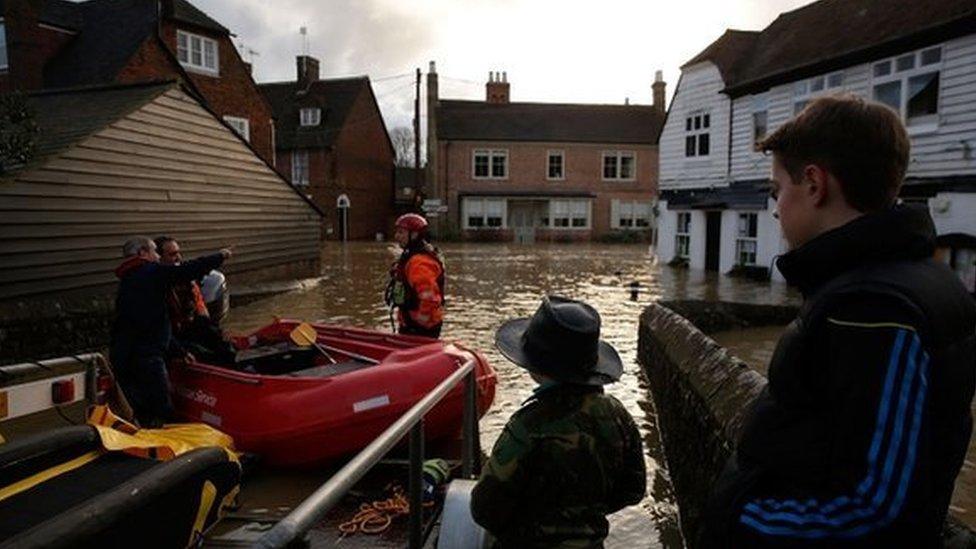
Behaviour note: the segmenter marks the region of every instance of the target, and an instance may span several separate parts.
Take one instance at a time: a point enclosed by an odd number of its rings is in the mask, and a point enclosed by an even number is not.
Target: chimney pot
[[[663,71],[658,69],[655,73],[655,82],[663,82]]]
[[[663,79],[663,71],[659,70],[655,72],[655,80],[652,85],[653,107],[661,113],[666,112],[666,84]]]
[[[507,82],[507,71],[503,71],[502,74],[502,82],[508,83]]]
[[[429,61],[429,73],[436,73],[436,70],[435,61]]]
[[[297,73],[297,82],[302,85],[306,86],[319,80],[319,61],[315,58],[305,55],[300,55],[296,57]]]

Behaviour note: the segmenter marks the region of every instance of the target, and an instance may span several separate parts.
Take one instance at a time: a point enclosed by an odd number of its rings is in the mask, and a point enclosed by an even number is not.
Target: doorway
[[[519,244],[530,244],[534,243],[535,235],[535,221],[537,217],[537,207],[535,203],[530,201],[509,201],[508,206],[508,226],[513,231],[514,241]]]
[[[722,211],[708,211],[706,214],[706,242],[705,271],[718,272],[720,267],[721,233],[721,223]]]

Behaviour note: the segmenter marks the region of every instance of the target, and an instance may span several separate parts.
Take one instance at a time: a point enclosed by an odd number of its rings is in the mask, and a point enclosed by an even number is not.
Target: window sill
[[[606,183],[633,183],[638,182],[636,178],[623,179],[619,178],[607,179],[609,178],[603,178],[602,181]]]
[[[921,124],[913,126],[907,126],[906,128],[909,136],[917,136],[933,134],[938,132],[939,127],[938,123],[930,123],[928,124]]]
[[[212,70],[204,68],[186,64],[181,63],[181,66],[187,71],[191,73],[198,74],[215,78],[219,78],[220,76],[219,70]]]
[[[547,178],[546,180],[550,182],[561,182],[565,181],[565,178]]]
[[[462,229],[467,230],[475,231],[496,230],[503,230],[508,228],[504,226],[492,227],[487,226],[477,227],[466,226]]]
[[[506,177],[486,177],[472,176],[471,180],[478,181],[506,181],[509,179]]]
[[[536,227],[538,228],[556,231],[586,231],[591,230],[591,227]]]

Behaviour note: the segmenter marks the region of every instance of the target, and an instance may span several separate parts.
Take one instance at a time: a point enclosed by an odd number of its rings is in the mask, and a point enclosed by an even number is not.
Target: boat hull
[[[484,357],[453,344],[425,338],[397,336],[364,330],[315,325],[320,344],[381,360],[378,364],[324,377],[305,376],[298,372],[294,375],[263,375],[198,363],[171,365],[170,372],[175,407],[182,420],[205,422],[231,435],[238,449],[257,454],[269,465],[283,467],[311,467],[357,452],[368,444],[468,359],[475,358],[479,416],[486,412],[494,398],[495,374]],[[462,424],[464,386],[462,382],[425,416],[425,433],[428,438],[439,438],[457,433]],[[245,338],[251,340],[278,341],[298,324],[293,321],[279,321]],[[327,372],[329,367],[323,366],[313,370]]]

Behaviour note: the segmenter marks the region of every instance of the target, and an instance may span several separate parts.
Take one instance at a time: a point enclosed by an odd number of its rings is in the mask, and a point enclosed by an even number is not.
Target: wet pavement
[[[649,493],[642,503],[613,515],[607,547],[682,547],[677,510],[660,443],[655,414],[647,384],[636,360],[639,315],[645,306],[658,299],[715,299],[775,304],[785,302],[788,292],[784,285],[759,283],[659,266],[645,245],[562,244],[522,246],[499,244],[450,243],[443,246],[448,274],[446,319],[442,338],[457,340],[484,352],[499,374],[494,405],[481,421],[482,446],[488,451],[512,412],[529,396],[534,385],[528,375],[502,358],[492,346],[496,327],[509,318],[532,315],[544,293],[553,293],[588,301],[603,317],[603,337],[617,348],[626,365],[622,380],[607,390],[622,401],[637,421],[645,442]],[[351,243],[344,246],[330,244],[324,254],[323,282],[316,288],[272,296],[233,309],[225,327],[237,333],[256,328],[271,321],[274,315],[390,331],[390,319],[381,297],[394,256],[384,243]],[[245,511],[249,505],[270,508],[293,506],[312,490],[323,474],[259,474],[256,481],[248,483],[241,498]],[[631,285],[638,282],[637,300],[631,300]]]

